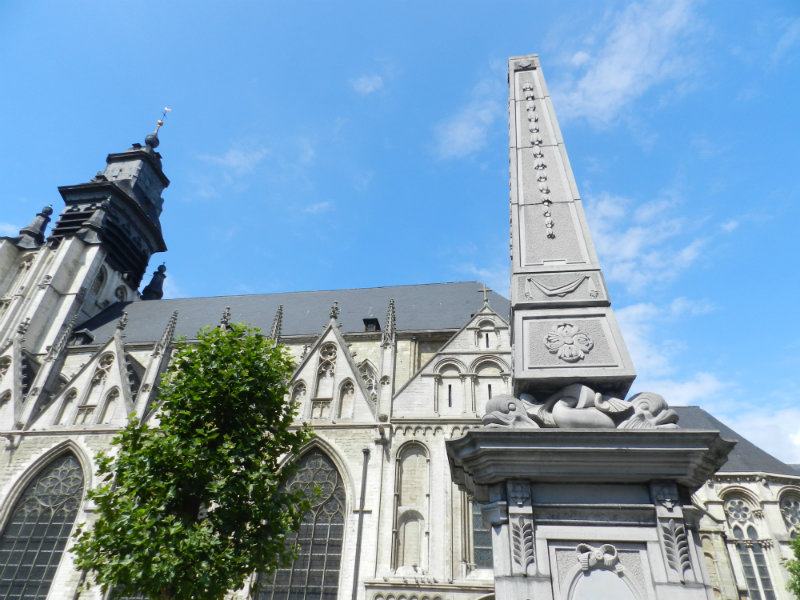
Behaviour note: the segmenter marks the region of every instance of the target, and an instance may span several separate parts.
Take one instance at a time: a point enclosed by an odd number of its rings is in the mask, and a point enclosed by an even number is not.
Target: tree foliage
[[[785,565],[789,573],[790,578],[787,586],[790,592],[792,592],[796,598],[800,599],[800,534],[796,534],[790,543],[793,551],[794,559],[786,561]]]
[[[235,324],[227,329],[204,329],[196,343],[181,342],[161,383],[159,425],[151,427],[134,419],[115,439],[116,456],[100,455],[97,473],[103,484],[88,494],[96,505],[97,519],[92,528],[79,529],[74,550],[77,567],[94,572],[94,578],[105,590],[113,589],[120,594],[142,594],[155,599],[175,598],[205,600],[221,599],[228,590],[239,589],[247,576],[256,571],[267,572],[287,562],[291,555],[286,535],[296,530],[309,504],[302,495],[281,488],[292,473],[291,466],[279,469],[280,456],[296,453],[311,435],[307,428],[290,429],[296,408],[286,401],[288,379],[293,366],[284,348],[275,345],[255,329]]]

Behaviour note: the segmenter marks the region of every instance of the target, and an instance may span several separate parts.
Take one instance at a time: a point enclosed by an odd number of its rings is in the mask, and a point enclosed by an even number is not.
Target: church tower
[[[156,150],[159,144],[158,129],[163,123],[159,121],[157,130],[145,138],[144,145],[135,142],[128,150],[108,155],[106,168],[89,182],[58,188],[65,205],[49,237],[45,239],[45,231],[53,210],[47,206],[15,238],[0,238],[0,346],[5,346],[16,336],[24,336],[26,351],[33,355],[47,354],[70,323],[83,322],[114,302],[139,299],[138,289],[152,254],[166,250],[159,219],[163,207],[162,190],[170,184],[162,169],[161,156]]]

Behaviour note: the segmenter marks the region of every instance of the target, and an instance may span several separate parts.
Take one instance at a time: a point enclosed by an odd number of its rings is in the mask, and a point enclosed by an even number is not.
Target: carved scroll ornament
[[[598,392],[583,384],[570,384],[541,402],[526,393],[519,398],[508,395],[498,395],[488,401],[482,423],[489,428],[533,428],[546,427],[569,428],[635,429],[676,428],[678,417],[661,396],[651,393],[637,394],[628,401]]]

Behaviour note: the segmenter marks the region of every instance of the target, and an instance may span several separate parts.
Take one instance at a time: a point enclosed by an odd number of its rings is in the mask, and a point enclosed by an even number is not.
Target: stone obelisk
[[[679,429],[676,416],[659,394],[643,393],[624,400],[635,374],[613,312],[537,55],[509,59],[509,82],[512,346],[514,395],[494,396],[487,404],[482,426],[446,443],[453,479],[484,505],[484,517],[491,523],[496,600],[581,600],[609,598],[620,600],[697,600],[708,598],[708,579],[694,525],[698,515],[689,498],[724,461],[733,444],[721,439],[718,432]]]
[[[524,392],[538,396],[575,382],[587,382],[598,390],[624,396],[636,375],[610,305],[610,301],[553,107],[536,55],[511,59],[509,63],[509,119],[511,246],[511,293],[514,358],[514,390],[516,395]]]

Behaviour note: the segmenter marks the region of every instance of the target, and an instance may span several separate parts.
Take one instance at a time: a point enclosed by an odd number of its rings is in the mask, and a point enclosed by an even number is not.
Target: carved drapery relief
[[[598,392],[583,384],[570,384],[540,403],[532,395],[524,394],[519,398],[504,394],[492,398],[487,404],[483,424],[492,428],[526,428],[549,427],[574,428],[585,427],[631,429],[676,428],[678,417],[661,396],[651,393],[639,393],[628,401]]]

